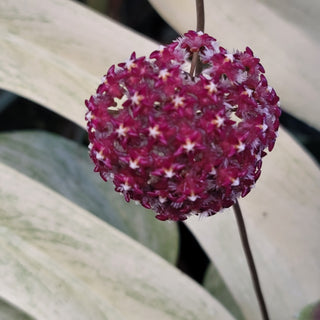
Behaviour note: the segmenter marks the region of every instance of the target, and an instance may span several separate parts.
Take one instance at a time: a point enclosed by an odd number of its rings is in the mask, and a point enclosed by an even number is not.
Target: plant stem
[[[196,31],[204,31],[205,18],[204,11],[204,5],[203,0],[196,0],[197,23]],[[202,71],[202,65],[201,65],[198,52],[194,52],[196,53],[193,53],[191,65],[190,70],[190,75],[193,76],[195,71],[197,75],[198,74]]]
[[[203,0],[196,0],[196,4],[197,20],[197,27],[196,31],[204,31],[205,18],[204,11],[204,4]]]
[[[241,209],[237,200],[235,201],[234,208],[235,214],[238,226],[242,244],[246,257],[255,291],[257,297],[263,320],[269,320],[269,318],[266,306],[260,285],[258,275],[255,266],[254,260],[251,251],[244,222],[242,214]],[[196,0],[197,23],[196,32],[204,31],[205,18],[204,11],[204,4],[203,0]],[[193,53],[190,71],[191,78],[194,74],[194,71],[197,74],[201,73],[202,65],[199,58],[199,51]]]
[[[263,320],[269,320],[269,318],[267,310],[262,291],[260,285],[258,275],[255,266],[254,260],[251,251],[244,222],[242,214],[241,209],[237,200],[234,205],[233,205],[238,226],[242,244],[246,257],[250,272],[254,288],[258,301]]]
[[[200,62],[198,56],[198,52],[194,52],[192,56],[192,59],[190,68],[190,72],[189,72],[191,77],[195,76],[194,75],[194,73],[197,67],[198,70],[197,64],[198,66]]]

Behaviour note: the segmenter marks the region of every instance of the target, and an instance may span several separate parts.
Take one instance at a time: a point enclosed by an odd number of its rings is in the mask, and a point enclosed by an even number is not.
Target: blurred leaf
[[[9,304],[5,301],[1,299],[0,300],[0,319],[3,320],[34,320],[30,316],[25,313],[21,311],[17,308]]]
[[[298,320],[318,320],[320,315],[320,302],[318,302],[309,305],[304,308],[303,309],[300,314]]]
[[[0,86],[34,100],[84,126],[84,111],[83,100],[93,93],[100,77],[109,65],[127,59],[131,51],[136,50],[138,55],[148,55],[157,45],[101,17],[70,1],[54,0],[26,0],[23,7],[17,2],[5,0],[0,3]],[[281,130],[274,153],[265,159],[261,178],[252,194],[241,201],[254,254],[271,316],[278,319],[288,319],[296,314],[303,306],[319,297],[319,270],[320,260],[318,247],[319,239],[319,220],[320,198],[316,195],[319,188],[319,170],[312,160],[286,132]],[[251,6],[240,3],[241,8],[227,2],[214,2],[216,15],[207,17],[207,29],[210,33],[209,23],[224,23],[223,28],[214,28],[212,33],[228,47],[244,47],[243,41],[250,45],[262,59],[272,84],[279,92],[286,107],[316,126],[320,123],[316,107],[318,99],[313,99],[318,93],[317,64],[312,55],[318,53],[318,45],[301,31],[284,20],[282,24],[276,14],[268,15],[265,6],[254,1],[255,14],[249,19],[245,11],[252,12]],[[187,224],[215,264],[247,319],[259,319],[259,312],[231,210],[226,210],[225,214],[199,221],[195,216]],[[194,3],[187,0],[181,5],[180,1],[162,1],[174,14],[177,21],[190,21],[193,29]],[[272,29],[273,37],[261,37],[261,27]],[[297,71],[300,76],[300,87],[297,83]],[[210,3],[206,2],[207,12],[212,12],[209,7]],[[173,9],[180,3],[179,11]],[[230,6],[226,16],[225,6]],[[184,32],[187,25],[180,25]],[[294,31],[283,38],[287,31]],[[255,18],[256,24],[248,23]],[[265,23],[264,18],[272,18]],[[236,27],[231,22],[235,18]],[[262,42],[261,47],[254,44]],[[291,45],[291,52],[286,51]],[[252,40],[247,41],[252,34]]]
[[[107,12],[108,4],[109,1],[107,0],[86,0],[86,4],[92,8],[93,8],[104,14]]]
[[[320,39],[319,35],[320,29],[319,19],[320,13],[320,1],[316,0],[301,1],[293,0],[278,1],[272,0],[246,0],[242,1],[232,0],[227,1],[211,0],[205,0],[205,31],[215,37],[221,45],[230,50],[238,49],[243,51],[247,45],[253,50],[256,56],[260,58],[270,83],[276,90],[279,95],[284,109],[304,121],[320,130],[320,112],[318,106],[320,86]],[[149,0],[161,16],[176,30],[182,34],[191,29],[196,28],[195,0]]]
[[[202,288],[164,260],[138,243],[50,189],[0,162],[0,225],[0,298],[15,306],[36,319],[75,319],[79,320],[84,319],[155,319],[168,320],[179,319],[183,320],[232,319],[225,309]]]
[[[105,183],[97,174],[93,173],[93,165],[89,160],[88,152],[85,148],[58,136],[47,133],[37,132],[23,132],[0,134],[0,161],[35,180],[40,182],[112,225],[140,242],[173,263],[176,262],[178,250],[178,232],[176,224],[170,223],[160,223],[154,217],[154,212],[127,202],[114,191],[113,183]]]
[[[203,283],[204,287],[219,301],[223,304],[228,311],[238,320],[244,320],[244,318],[239,307],[236,302],[229,289],[226,285],[224,281],[216,267],[211,263],[207,269]]]
[[[20,1],[0,0],[0,87],[32,100],[56,112],[80,125],[85,126],[84,115],[85,111],[84,100],[94,93],[102,77],[111,65],[128,59],[132,52],[136,51],[137,55],[147,55],[157,48],[157,44],[84,7],[72,1],[66,0],[24,0],[22,4]]]

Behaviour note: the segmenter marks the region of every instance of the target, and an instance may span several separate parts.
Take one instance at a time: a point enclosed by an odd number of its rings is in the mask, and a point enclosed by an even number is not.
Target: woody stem
[[[263,320],[269,320],[268,312],[266,306],[260,284],[257,272],[252,254],[249,243],[245,226],[242,214],[241,209],[237,200],[233,206],[239,230],[241,240],[249,268],[254,288],[258,301],[261,313]]]
[[[234,205],[234,209],[239,231],[242,244],[243,248],[249,268],[254,288],[256,294],[260,309],[263,320],[269,320],[269,318],[266,306],[260,284],[258,276],[253,257],[251,251],[244,222],[242,214],[241,209],[237,200]],[[204,31],[205,18],[204,9],[204,4],[203,0],[196,0],[197,26],[196,32]],[[196,75],[200,73],[202,69],[202,65],[199,56],[199,51],[193,53],[191,64],[190,72],[190,76],[193,77],[195,72]]]
[[[196,0],[197,23],[197,31],[204,31],[205,18],[204,11],[204,5],[203,0]],[[191,65],[190,70],[190,74],[193,78],[194,73],[198,74],[202,71],[202,66],[199,58],[199,54],[200,53],[197,52],[193,53]]]
[[[203,0],[196,0],[196,4],[197,20],[197,27],[196,31],[204,31],[205,18],[204,11],[204,4]]]

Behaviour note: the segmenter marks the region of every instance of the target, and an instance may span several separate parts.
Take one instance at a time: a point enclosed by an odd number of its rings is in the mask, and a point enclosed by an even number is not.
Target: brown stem
[[[269,318],[267,310],[262,291],[260,285],[258,275],[255,266],[254,260],[251,251],[244,222],[242,214],[241,209],[237,200],[234,205],[233,205],[238,226],[242,244],[250,271],[251,276],[254,288],[258,301],[263,320],[269,320]]]
[[[242,244],[245,254],[249,268],[255,292],[257,297],[263,320],[269,320],[269,318],[266,306],[260,284],[253,257],[251,251],[244,222],[242,214],[241,209],[237,200],[235,201],[234,208],[235,214],[238,226]],[[204,31],[205,18],[204,11],[204,4],[203,0],[196,0],[197,24],[197,31]],[[193,77],[194,73],[198,74],[201,72],[202,66],[199,57],[199,52],[194,52],[192,58],[190,73],[191,77]]]
[[[197,31],[204,31],[205,20],[204,9],[204,4],[203,0],[196,0],[196,4],[197,20]]]
[[[204,11],[204,5],[203,0],[196,0],[197,23],[196,31],[204,31],[205,18]],[[198,52],[194,52],[196,53],[193,53],[191,65],[190,70],[190,74],[193,78],[194,73],[199,74],[202,70],[202,66],[199,57]]]
[[[194,52],[192,56],[192,59],[190,68],[190,72],[189,72],[191,77],[193,77],[195,71],[198,64],[198,62],[200,62],[198,58],[198,52]]]

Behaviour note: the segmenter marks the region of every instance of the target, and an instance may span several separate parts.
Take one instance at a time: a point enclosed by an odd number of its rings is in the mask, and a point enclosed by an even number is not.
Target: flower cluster
[[[145,207],[155,210],[159,220],[185,220],[189,214],[212,215],[222,209],[232,205],[237,197],[246,195],[259,177],[261,171],[262,157],[266,154],[264,150],[273,148],[277,134],[280,113],[279,100],[274,89],[268,86],[263,67],[248,47],[244,52],[238,51],[231,53],[219,46],[214,38],[201,32],[189,31],[184,36],[152,53],[149,58],[137,57],[134,52],[127,61],[111,67],[103,78],[96,94],[86,101],[87,110],[86,117],[90,143],[89,148],[90,156],[95,164],[95,170],[105,180],[112,179],[115,186],[115,190],[122,193],[127,201],[131,199],[138,201]],[[198,52],[204,70],[196,76],[191,76],[186,69],[188,61],[194,52]]]

